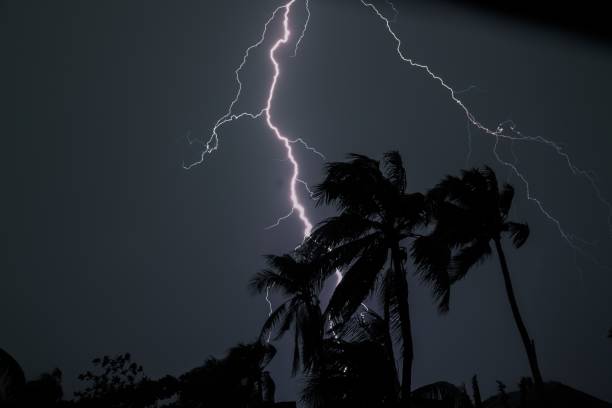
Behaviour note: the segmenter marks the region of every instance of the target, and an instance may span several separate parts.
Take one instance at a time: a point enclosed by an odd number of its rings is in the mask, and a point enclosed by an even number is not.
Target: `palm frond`
[[[505,219],[509,214],[515,193],[514,187],[506,182],[502,188],[499,194],[499,208],[502,215]]]
[[[460,249],[459,252],[452,257],[450,266],[451,272],[451,284],[463,279],[471,268],[476,265],[483,262],[491,253],[491,248],[487,239],[476,239],[469,245],[467,245]]]
[[[485,191],[490,192],[494,197],[498,197],[499,193],[499,186],[496,175],[492,168],[488,166],[484,166],[480,171],[480,172],[486,183]]]
[[[329,217],[317,225],[309,240],[314,242],[327,248],[333,248],[343,244],[360,238],[369,233],[374,229],[380,228],[380,223],[366,218],[359,214],[348,212],[344,212],[338,216]]]
[[[529,227],[526,223],[506,222],[503,227],[503,230],[509,233],[512,239],[515,248],[519,248],[524,245],[530,235],[530,231]]]
[[[334,326],[333,330],[340,339],[353,342],[362,342],[369,341],[381,344],[385,341],[387,327],[383,318],[372,310],[367,310],[355,314],[348,320]]]
[[[289,301],[289,309],[285,312],[274,340],[278,340],[286,333],[290,330],[296,319],[296,314],[299,307],[299,303],[293,299]]]
[[[481,205],[482,198],[477,195],[473,186],[465,182],[464,178],[459,178],[451,175],[447,176],[428,192],[428,196],[431,201],[442,203],[447,202],[452,204],[462,210],[476,208]],[[465,170],[463,174],[465,176],[466,172]],[[467,174],[472,174],[472,172],[468,172]]]
[[[403,164],[401,156],[398,151],[391,151],[384,154],[384,162],[385,176],[397,190],[402,194],[405,192],[407,183],[406,178],[406,173]]]
[[[332,249],[326,254],[322,256],[318,265],[321,269],[321,274],[326,278],[333,274],[337,268],[343,269],[352,263],[364,253],[381,241],[383,235],[379,232],[375,232]]]
[[[341,210],[349,209],[354,212],[365,214],[377,212],[378,208],[375,198],[379,195],[379,190],[384,178],[379,168],[379,163],[364,156],[352,155],[352,162],[336,162],[327,164],[325,170],[326,175],[322,183],[314,187],[314,197],[317,201],[317,205],[334,205]]]
[[[450,298],[450,291],[451,279],[449,275],[449,269],[451,258],[451,250],[448,244],[434,235],[418,237],[412,242],[411,254],[419,275],[432,289],[434,297],[438,304],[438,308],[441,313],[448,313]]]
[[[293,281],[280,275],[274,271],[268,269],[264,269],[256,274],[250,281],[249,286],[250,290],[255,293],[262,293],[266,291],[270,288],[288,293],[291,293],[295,291],[295,286]]]
[[[302,363],[303,367],[306,372],[316,368],[318,365],[322,347],[324,323],[320,307],[312,305],[304,305],[300,310],[298,314],[298,323],[300,327],[302,354]]]
[[[276,271],[279,275],[284,276],[295,274],[296,270],[300,268],[299,264],[294,257],[290,254],[279,255],[268,255],[264,256],[265,259],[270,268]]]
[[[285,302],[278,306],[269,316],[264,323],[260,332],[259,338],[261,342],[262,339],[267,339],[270,333],[285,316],[286,311],[287,307],[287,303]]]
[[[368,296],[375,287],[376,278],[386,262],[388,249],[382,245],[377,246],[373,245],[356,260],[345,273],[343,279],[336,288],[329,302],[326,313],[334,319],[339,318],[344,321],[348,319]]]
[[[420,193],[414,193],[410,194],[402,194],[397,201],[398,211],[394,214],[400,221],[400,228],[406,233],[411,233],[416,227],[427,224],[428,218],[426,196]]]

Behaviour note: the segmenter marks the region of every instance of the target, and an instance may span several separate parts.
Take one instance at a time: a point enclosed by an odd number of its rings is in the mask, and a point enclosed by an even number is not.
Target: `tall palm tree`
[[[466,276],[473,266],[485,260],[492,252],[490,244],[493,243],[498,257],[511,310],[526,352],[535,384],[541,389],[543,382],[537,359],[534,341],[530,337],[521,316],[511,280],[508,264],[502,246],[502,236],[505,234],[510,236],[515,247],[520,248],[529,237],[529,225],[507,220],[515,192],[511,185],[505,183],[500,190],[495,174],[490,167],[479,169],[463,170],[461,177],[448,176],[428,193],[432,210],[432,216],[436,223],[430,235],[414,240],[412,255],[420,271],[424,273],[433,284],[439,296],[441,309],[446,310],[448,306],[450,285]]]
[[[412,376],[413,346],[408,298],[408,287],[405,270],[406,252],[402,245],[403,239],[414,236],[413,230],[424,221],[424,197],[421,193],[409,194],[406,190],[406,175],[399,152],[390,152],[385,155],[382,163],[362,155],[352,154],[348,162],[336,162],[327,164],[325,179],[313,191],[318,204],[334,204],[340,211],[339,215],[328,219],[319,224],[305,246],[322,246],[330,251],[323,257],[329,260],[323,273],[331,274],[337,268],[343,268],[344,276],[331,297],[326,313],[335,320],[348,320],[377,287],[382,287],[381,295],[384,308],[384,318],[390,328],[396,329],[400,334],[402,345],[402,367],[401,399],[409,404]]]
[[[294,335],[294,351],[292,372],[294,376],[301,366],[305,371],[309,371],[316,365],[324,333],[324,323],[318,297],[322,284],[316,273],[315,263],[305,254],[297,255],[286,254],[281,256],[270,255],[266,256],[268,268],[261,271],[254,276],[250,283],[251,289],[259,293],[271,291],[280,292],[284,299],[269,316],[263,325],[260,336],[260,340],[269,339],[272,331],[276,330],[276,339],[280,338],[293,327]]]

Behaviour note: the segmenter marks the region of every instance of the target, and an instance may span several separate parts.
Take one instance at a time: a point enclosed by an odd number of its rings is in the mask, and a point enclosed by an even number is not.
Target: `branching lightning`
[[[296,58],[300,45],[304,38],[309,24],[311,15],[310,8],[309,0],[305,0],[305,6],[306,14],[307,14],[303,28],[301,33],[295,45],[294,52],[292,56]]]
[[[300,178],[300,165],[294,154],[293,146],[298,145],[325,160],[325,156],[321,152],[307,144],[302,138],[291,139],[281,131],[273,117],[274,99],[281,74],[281,67],[276,52],[289,44],[292,34],[290,21],[292,9],[298,1],[302,1],[305,7],[306,17],[299,35],[295,41],[291,57],[296,57],[300,47],[306,35],[311,17],[310,0],[285,0],[284,4],[277,7],[264,25],[263,30],[257,42],[251,45],[245,50],[241,62],[234,72],[237,90],[226,111],[215,123],[207,141],[188,138],[190,143],[199,142],[204,147],[197,161],[182,166],[187,170],[203,163],[207,155],[211,154],[219,148],[219,131],[226,125],[243,118],[255,120],[263,119],[271,133],[283,147],[291,169],[288,200],[291,204],[289,212],[267,228],[273,228],[293,216],[297,216],[303,228],[302,233],[304,240],[310,236],[313,226],[297,191],[300,186],[307,192],[311,199],[313,195],[306,182]],[[473,85],[463,90],[455,90],[440,76],[427,65],[416,62],[403,53],[401,39],[390,25],[397,19],[399,12],[391,0],[384,0],[395,16],[390,20],[375,4],[368,0],[359,0],[363,6],[370,10],[383,24],[396,46],[395,50],[402,61],[423,72],[447,91],[451,101],[459,107],[467,119],[468,139],[468,155],[465,162],[469,162],[472,150],[472,138],[471,129],[474,128],[495,139],[493,154],[498,162],[509,169],[524,185],[527,199],[535,204],[540,212],[555,226],[561,236],[576,253],[587,255],[582,248],[589,243],[567,232],[559,220],[546,208],[541,200],[533,195],[528,179],[520,170],[513,150],[514,161],[510,162],[502,158],[498,152],[500,141],[539,143],[551,148],[566,164],[573,175],[584,177],[592,187],[598,199],[608,210],[608,224],[610,237],[612,234],[612,205],[604,196],[597,183],[594,175],[576,166],[561,146],[550,140],[540,136],[528,136],[518,131],[515,124],[510,121],[502,122],[493,129],[482,124],[459,98],[460,94],[467,92],[477,87]],[[273,74],[265,101],[257,110],[236,112],[235,109],[241,99],[243,88],[241,73],[246,65],[252,52],[262,47],[267,38],[270,26],[278,20],[280,15],[282,30],[268,51],[268,57],[273,69]],[[268,286],[265,298],[271,315],[273,309]],[[342,278],[340,271],[336,270],[337,284]],[[368,310],[366,305],[362,305],[364,309]]]
[[[263,31],[258,41],[247,48],[243,56],[242,61],[234,73],[236,82],[238,86],[236,93],[225,114],[219,118],[213,127],[209,140],[204,144],[205,148],[201,153],[199,160],[182,167],[189,169],[202,163],[207,155],[217,150],[219,146],[218,130],[225,125],[242,118],[259,119],[264,117],[267,125],[271,132],[284,147],[287,159],[290,163],[292,168],[290,183],[289,199],[291,203],[291,208],[288,214],[279,218],[270,228],[278,226],[283,221],[296,214],[303,226],[303,238],[305,239],[311,234],[313,226],[306,213],[297,191],[298,184],[303,186],[312,199],[313,194],[305,181],[299,178],[300,170],[299,164],[294,154],[293,145],[299,144],[325,161],[325,157],[321,152],[310,146],[301,138],[291,139],[283,134],[272,118],[272,110],[276,88],[281,74],[280,66],[275,53],[289,42],[291,35],[291,31],[289,22],[291,10],[297,0],[291,0],[276,8],[265,24]],[[281,11],[282,15],[282,35],[273,44],[269,51],[269,59],[274,69],[274,72],[265,105],[258,112],[247,112],[235,113],[234,109],[241,97],[243,86],[240,75],[247,62],[251,52],[261,46],[266,39],[270,24],[274,22]],[[296,41],[292,56],[295,57],[305,36],[310,19],[310,14],[309,0],[304,0],[306,18],[300,35]],[[273,308],[270,296],[270,286],[266,290],[265,299],[271,315]],[[337,274],[341,279],[341,274],[337,270]]]
[[[294,156],[292,145],[295,141],[292,142],[289,138],[283,135],[277,126],[273,123],[271,111],[274,96],[280,74],[280,67],[278,62],[275,57],[276,51],[282,46],[286,44],[289,40],[291,32],[289,26],[289,15],[292,7],[296,0],[291,0],[284,6],[285,12],[284,11],[283,26],[284,30],[283,37],[276,41],[269,53],[270,59],[274,67],[274,74],[267,101],[266,108],[264,109],[266,117],[266,122],[276,137],[285,147],[287,156],[293,168],[290,185],[290,200],[292,204],[292,213],[297,213],[299,218],[304,226],[303,234],[307,238],[311,233],[313,226],[306,214],[306,211],[297,194],[297,186],[299,178],[299,165]],[[303,140],[299,139],[300,142],[304,144]]]
[[[321,152],[310,146],[301,138],[291,139],[283,134],[280,129],[275,123],[272,116],[272,108],[276,89],[281,72],[279,63],[275,53],[289,42],[291,34],[289,21],[291,10],[297,0],[290,0],[284,4],[276,8],[266,23],[258,41],[247,48],[240,64],[234,72],[237,85],[237,91],[225,114],[218,119],[213,127],[210,138],[206,142],[198,160],[182,167],[189,169],[202,163],[206,156],[217,150],[219,146],[219,130],[225,125],[242,118],[259,119],[263,117],[269,129],[279,142],[284,146],[287,159],[290,163],[292,168],[289,199],[291,203],[291,209],[288,214],[278,219],[274,226],[293,215],[297,214],[303,226],[303,237],[309,236],[312,230],[312,224],[307,216],[306,211],[299,197],[297,190],[298,184],[303,185],[308,193],[313,195],[305,181],[299,178],[299,164],[294,155],[293,145],[299,144],[309,151],[317,155],[324,160],[325,156]],[[274,69],[274,72],[265,105],[258,111],[236,113],[234,110],[242,95],[243,85],[240,75],[246,64],[252,51],[260,47],[266,39],[270,25],[276,20],[279,13],[282,13],[282,32],[281,37],[277,39],[269,50],[269,59]],[[295,56],[306,33],[310,17],[309,0],[305,0],[305,5],[307,16],[301,34],[296,42],[293,55]]]
[[[584,255],[587,255],[578,244],[585,241],[571,234],[565,230],[560,221],[546,208],[541,200],[532,194],[528,179],[519,169],[516,164],[502,159],[497,150],[500,140],[506,140],[524,142],[533,142],[543,144],[553,149],[566,163],[572,174],[586,178],[594,190],[596,195],[602,204],[607,207],[609,215],[608,220],[609,232],[612,236],[612,205],[603,195],[601,190],[593,177],[588,171],[578,168],[561,146],[550,140],[540,136],[527,136],[517,131],[513,123],[509,123],[510,132],[506,132],[505,123],[499,124],[495,129],[491,129],[482,124],[458,97],[459,91],[455,91],[443,78],[430,69],[428,65],[418,63],[406,56],[402,50],[402,42],[400,38],[391,26],[392,21],[381,12],[372,2],[365,0],[360,0],[363,5],[368,8],[380,19],[396,44],[396,51],[401,60],[414,68],[421,70],[447,90],[451,99],[464,113],[470,125],[486,134],[495,138],[493,153],[499,163],[511,169],[515,176],[519,178],[525,187],[527,199],[535,204],[542,214],[555,225],[562,238],[567,242],[570,247]]]

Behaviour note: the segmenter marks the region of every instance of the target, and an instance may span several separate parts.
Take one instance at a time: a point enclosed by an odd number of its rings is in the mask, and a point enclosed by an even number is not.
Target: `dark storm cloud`
[[[221,148],[201,166],[185,172],[180,164],[197,156],[197,145],[188,146],[185,134],[206,139],[211,126],[225,110],[235,90],[233,71],[278,2],[241,0],[222,2],[76,2],[0,2],[1,73],[3,217],[0,312],[3,324],[2,347],[17,358],[30,378],[57,365],[63,369],[69,390],[96,354],[130,351],[151,376],[181,373],[234,344],[255,338],[267,310],[263,299],[250,296],[245,288],[251,275],[262,266],[260,254],[288,251],[300,240],[300,224],[293,219],[274,230],[263,230],[287,211],[287,166],[282,149],[260,122],[242,120],[221,131]],[[466,119],[436,83],[399,62],[385,27],[356,1],[332,2],[313,0],[311,27],[295,60],[286,52],[273,115],[288,135],[302,137],[333,160],[341,160],[350,151],[376,156],[393,148],[403,152],[412,190],[424,191],[445,175],[465,166],[468,152]],[[612,56],[606,48],[570,41],[562,36],[441,6],[426,9],[404,2],[396,25],[408,54],[429,65],[459,89],[477,86],[462,96],[483,122],[493,125],[510,117],[528,134],[549,136],[567,147],[579,165],[598,173],[605,197],[612,197],[609,126]],[[492,164],[500,175],[518,186],[515,217],[530,222],[533,235],[526,247],[509,255],[521,307],[531,332],[538,342],[543,374],[612,401],[609,364],[612,352],[606,332],[612,322],[611,274],[572,252],[549,221],[524,196],[524,187],[491,156],[492,139],[473,131],[470,165]],[[497,378],[511,385],[528,371],[495,264],[491,260],[456,288],[449,316],[438,317],[428,290],[411,281],[416,345],[415,386],[444,378],[460,384],[478,372],[485,394],[493,392]],[[597,243],[590,251],[605,263],[610,263],[606,211],[585,181],[572,175],[562,161],[544,146],[515,143],[514,150],[536,193],[567,229]],[[264,52],[255,54],[245,73],[245,106],[255,104],[267,85],[270,71]],[[295,383],[288,380],[290,352],[283,346],[273,368],[282,398],[294,398]],[[305,179],[313,184],[321,177],[321,159],[298,149]],[[315,222],[331,212],[307,206]],[[510,157],[510,145],[501,150]]]

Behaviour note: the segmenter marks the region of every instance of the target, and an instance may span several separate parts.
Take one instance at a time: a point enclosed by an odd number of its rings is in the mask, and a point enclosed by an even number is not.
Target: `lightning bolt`
[[[234,72],[237,88],[236,94],[228,107],[227,112],[216,121],[211,132],[211,136],[205,144],[200,141],[205,147],[202,151],[199,160],[189,164],[182,164],[186,171],[204,162],[206,156],[217,150],[219,146],[219,130],[224,126],[242,118],[259,119],[263,117],[268,128],[285,150],[286,158],[291,164],[292,171],[290,179],[289,200],[291,204],[291,208],[288,214],[279,218],[270,228],[278,226],[283,221],[296,214],[303,226],[303,240],[310,236],[313,226],[300,199],[297,189],[299,184],[303,186],[312,199],[313,194],[306,182],[299,177],[300,171],[299,164],[294,154],[293,145],[297,144],[325,160],[325,156],[315,148],[310,146],[301,138],[291,139],[283,133],[273,118],[272,111],[274,98],[281,73],[280,64],[277,58],[277,51],[288,44],[291,37],[290,20],[291,10],[297,0],[289,0],[281,6],[277,7],[264,25],[263,31],[258,41],[247,48],[240,64]],[[273,67],[274,72],[265,105],[258,111],[237,113],[233,110],[240,100],[243,88],[243,84],[240,75],[246,64],[252,51],[260,47],[266,39],[269,27],[277,18],[278,14],[282,12],[282,32],[268,51],[269,59]],[[304,0],[306,18],[301,32],[295,44],[292,57],[296,56],[307,31],[311,15],[309,0]],[[265,299],[268,306],[268,315],[272,315],[273,307],[270,297],[270,286],[266,290]],[[341,279],[342,275],[336,270],[337,276]],[[196,139],[189,139],[190,144],[196,141]],[[270,334],[266,340],[270,341]]]
[[[292,56],[296,58],[298,51],[299,47],[305,36],[310,20],[311,15],[310,6],[309,0],[305,0],[306,19],[301,33],[295,45],[294,52]]]
[[[612,205],[604,196],[591,173],[576,166],[569,155],[557,144],[553,141],[540,136],[528,136],[516,130],[516,126],[511,122],[502,122],[495,129],[491,129],[480,122],[458,96],[462,91],[455,91],[441,76],[436,73],[427,65],[416,62],[411,58],[406,56],[402,50],[402,41],[391,25],[392,21],[381,12],[372,2],[365,0],[360,0],[363,6],[371,10],[382,22],[396,45],[396,51],[401,60],[412,67],[422,71],[446,90],[450,98],[464,113],[469,125],[490,136],[495,138],[493,153],[498,162],[511,170],[514,175],[520,179],[525,188],[527,199],[535,204],[539,210],[549,221],[553,223],[561,236],[572,249],[591,259],[595,263],[599,264],[595,259],[587,254],[579,244],[584,244],[584,240],[566,231],[561,223],[545,206],[542,201],[533,194],[527,177],[521,172],[516,164],[505,160],[500,156],[497,150],[500,140],[508,140],[512,142],[531,142],[543,144],[554,150],[566,163],[569,169],[574,175],[584,177],[592,187],[598,199],[608,210],[608,228],[612,237]],[[468,132],[468,138],[471,145],[471,134]],[[506,125],[511,131],[506,133]],[[393,8],[396,14],[397,10]]]
[[[289,26],[289,17],[291,9],[296,0],[290,0],[283,8],[285,9],[283,21],[283,28],[284,30],[282,38],[278,39],[270,50],[269,55],[271,61],[274,67],[274,74],[271,86],[269,92],[265,112],[267,125],[285,148],[287,157],[291,163],[293,170],[290,183],[290,200],[292,204],[292,213],[297,213],[304,227],[303,233],[304,237],[308,237],[311,233],[313,226],[306,214],[306,211],[297,194],[297,184],[300,183],[299,178],[299,165],[294,156],[292,145],[295,141],[292,142],[288,137],[283,135],[278,127],[274,124],[271,112],[273,100],[280,72],[280,67],[275,55],[277,50],[288,42],[291,34]],[[307,27],[307,22],[302,33],[302,38]],[[305,144],[302,139],[298,139],[301,143]]]
[[[290,179],[289,200],[292,206],[289,214],[280,218],[274,226],[293,215],[297,214],[303,226],[303,236],[308,237],[312,230],[313,226],[306,213],[305,208],[301,201],[297,190],[299,185],[304,186],[309,195],[313,196],[305,181],[299,178],[300,171],[299,164],[294,155],[293,145],[298,144],[307,150],[319,156],[324,160],[325,156],[321,152],[310,146],[301,138],[291,139],[283,133],[275,123],[272,114],[272,108],[279,78],[281,74],[280,65],[276,55],[277,51],[289,42],[291,35],[291,31],[289,22],[291,10],[297,0],[290,0],[275,9],[265,25],[258,41],[247,48],[240,64],[234,72],[237,89],[236,93],[228,108],[226,113],[217,120],[212,129],[210,137],[207,142],[203,143],[204,147],[198,160],[189,164],[182,164],[187,170],[204,162],[206,156],[217,150],[219,146],[219,132],[222,127],[237,120],[244,118],[256,119],[265,118],[265,122],[272,133],[285,149],[286,157],[291,165],[292,171]],[[282,31],[281,36],[277,38],[268,52],[270,61],[274,69],[274,72],[265,105],[258,111],[247,111],[236,113],[235,108],[242,96],[243,84],[240,76],[252,52],[263,44],[266,39],[270,25],[276,20],[279,14],[282,14]],[[307,31],[310,18],[309,0],[305,0],[305,5],[307,16],[301,33],[295,45],[293,56],[297,55],[299,47]],[[190,139],[190,144],[197,140]]]
[[[310,236],[313,226],[298,193],[298,187],[302,186],[312,199],[312,192],[305,181],[300,178],[300,166],[294,154],[293,146],[298,145],[325,160],[324,155],[301,138],[293,139],[283,133],[273,118],[273,107],[278,81],[281,75],[281,67],[276,53],[289,43],[292,35],[290,20],[292,9],[298,0],[288,0],[275,9],[265,24],[259,39],[245,50],[241,62],[235,70],[234,75],[237,88],[225,114],[218,118],[213,127],[208,140],[193,139],[188,135],[189,144],[200,143],[203,147],[199,159],[189,164],[183,163],[183,167],[188,170],[203,163],[207,155],[214,153],[219,147],[219,132],[225,126],[243,118],[255,120],[263,119],[271,133],[284,148],[286,158],[291,167],[289,190],[290,211],[268,228],[273,228],[292,216],[297,215],[303,227],[302,234],[304,240]],[[455,90],[440,76],[424,64],[418,63],[406,56],[402,50],[402,41],[390,24],[397,19],[399,13],[391,0],[385,0],[395,16],[390,20],[369,0],[360,0],[361,4],[373,12],[381,21],[396,45],[396,52],[402,61],[423,72],[447,91],[451,101],[463,111],[467,120],[469,148],[466,162],[470,159],[472,142],[471,127],[495,138],[493,153],[497,161],[502,165],[510,169],[513,174],[520,179],[525,188],[527,199],[535,204],[539,210],[549,221],[553,223],[563,239],[577,252],[586,255],[581,246],[589,243],[566,231],[559,220],[546,208],[541,200],[532,194],[528,178],[519,170],[516,158],[513,162],[506,161],[497,153],[500,141],[540,143],[550,148],[565,161],[569,169],[574,175],[583,177],[588,181],[600,202],[607,207],[609,232],[612,237],[612,205],[604,196],[593,174],[576,166],[561,146],[550,140],[540,136],[528,136],[518,131],[515,124],[509,121],[500,123],[495,129],[488,128],[479,121],[458,96],[475,88],[473,85],[463,90]],[[247,63],[252,52],[260,48],[266,40],[270,26],[279,18],[282,14],[282,31],[268,51],[269,60],[274,70],[267,97],[258,110],[237,112],[234,110],[241,99],[243,88],[241,73]],[[294,45],[292,57],[296,57],[307,32],[311,16],[309,0],[302,0],[306,11],[306,17],[300,33]],[[273,309],[268,286],[265,297],[270,315]],[[336,286],[342,279],[341,271],[335,270]],[[362,303],[363,309],[368,310],[366,305]]]

